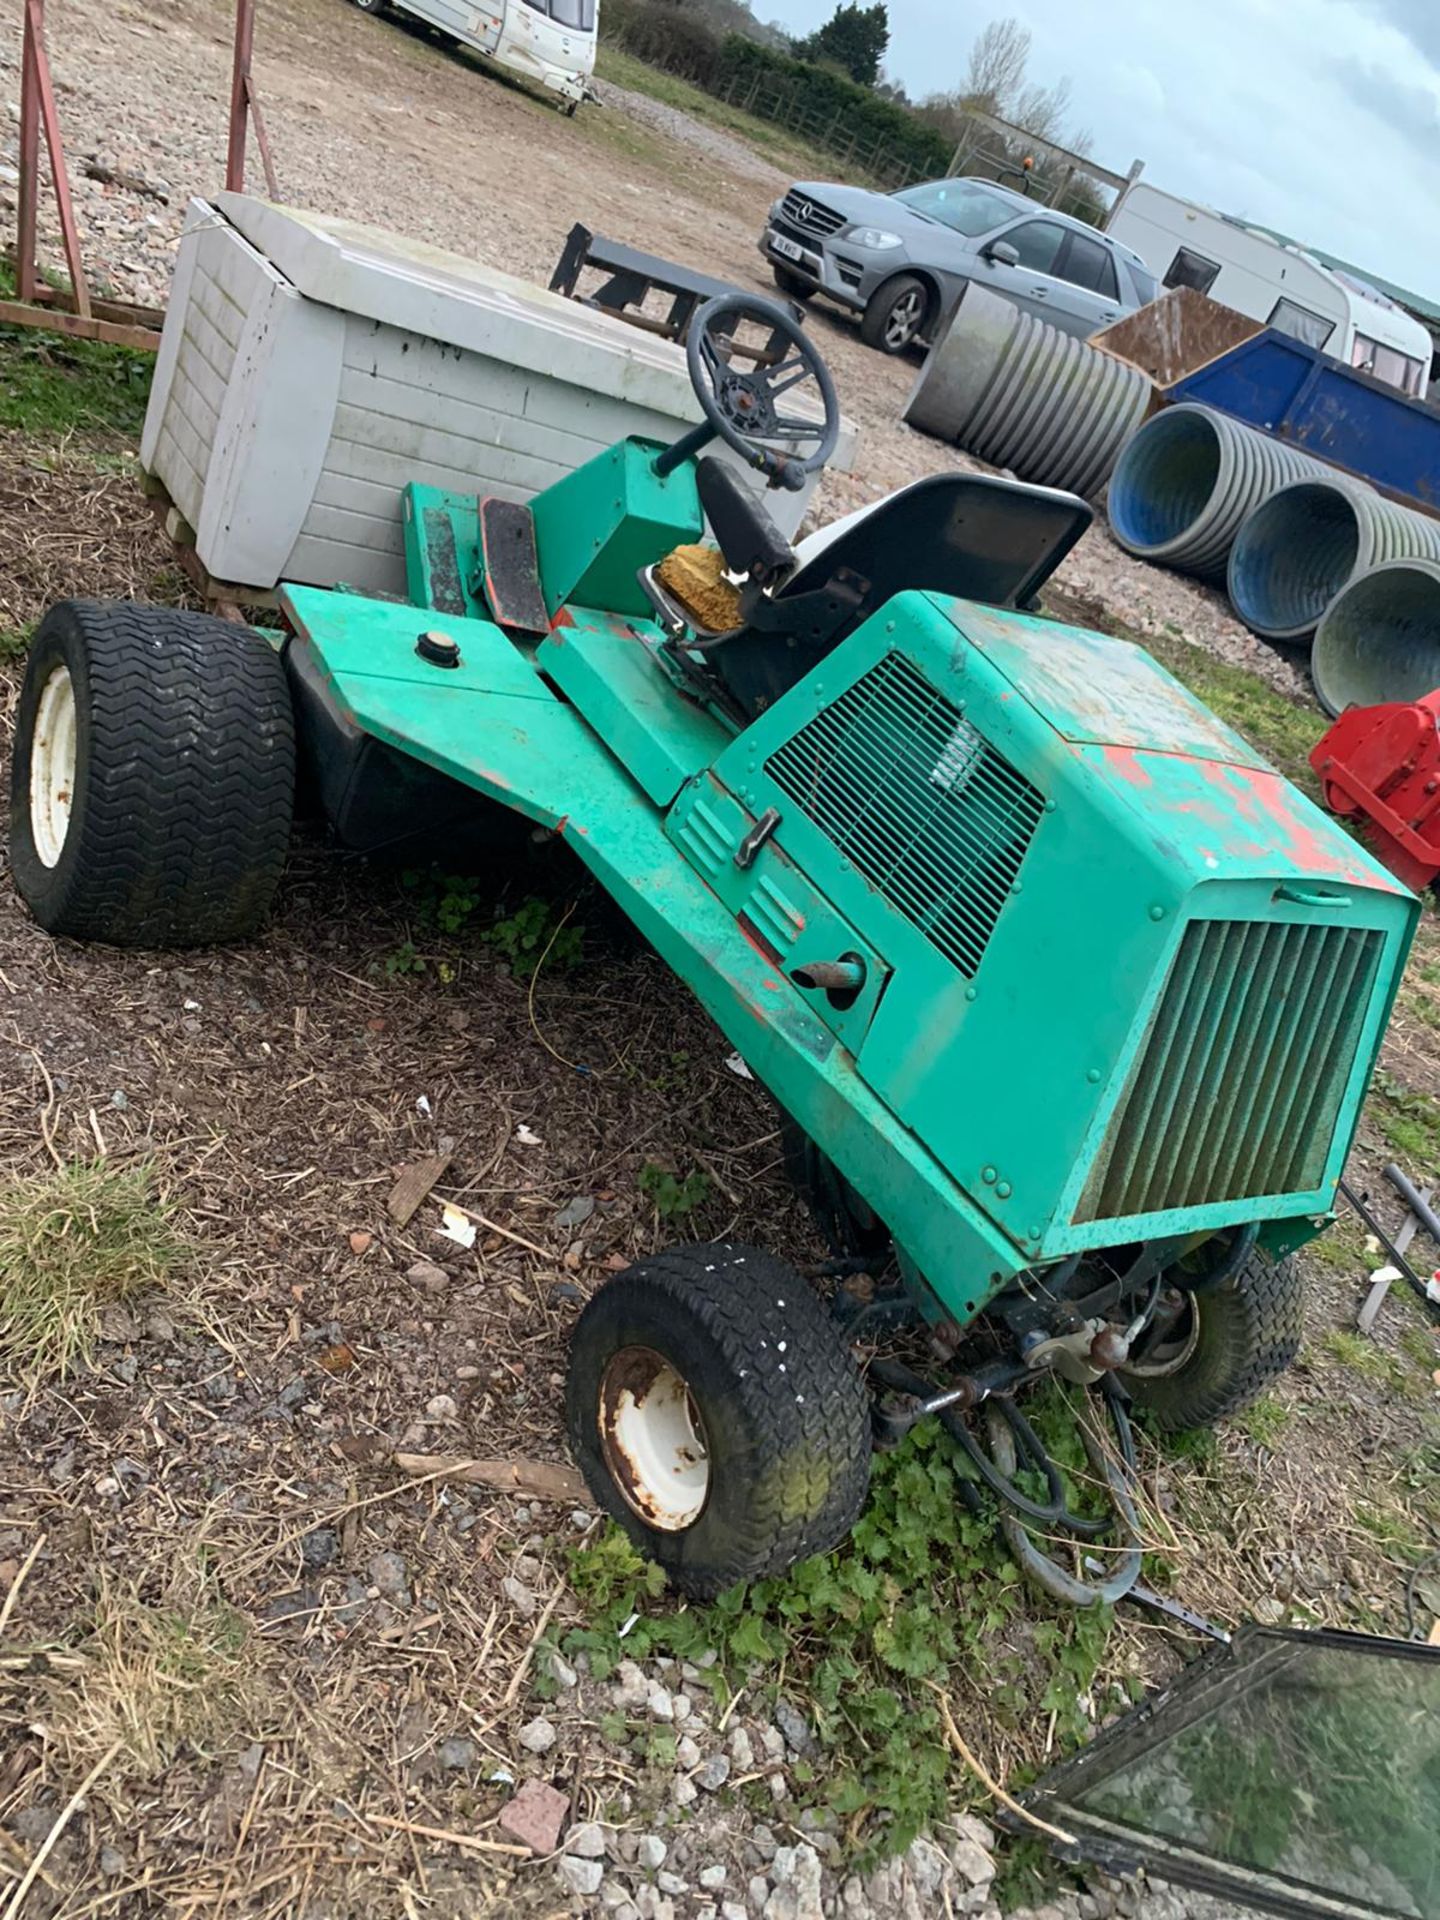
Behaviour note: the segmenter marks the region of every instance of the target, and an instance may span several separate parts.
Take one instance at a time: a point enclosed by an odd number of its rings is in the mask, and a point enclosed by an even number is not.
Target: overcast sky
[[[1434,299],[1440,299],[1440,0],[1003,0],[977,9],[965,0],[888,0],[892,36],[887,68],[914,97],[960,85],[974,33],[992,17],[1011,13],[1033,32],[1032,78],[1047,85],[1067,74],[1073,83],[1075,121],[1093,134],[1093,157],[1122,174],[1139,157],[1154,184],[1321,246]],[[798,32],[808,31],[831,14],[835,0],[757,0],[756,12]]]

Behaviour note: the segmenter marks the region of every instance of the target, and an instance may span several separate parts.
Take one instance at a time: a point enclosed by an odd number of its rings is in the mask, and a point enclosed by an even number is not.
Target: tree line
[[[915,99],[885,69],[891,34],[887,0],[840,0],[829,19],[809,35],[794,38],[777,22],[762,22],[746,0],[601,0],[601,33],[637,56],[712,90],[741,70],[762,67],[792,76],[810,70],[815,97],[834,98],[841,85],[859,90],[867,121],[888,114],[897,131],[897,146],[926,171],[943,171],[946,159],[964,145],[976,111],[1009,123],[1034,140],[1087,156],[1093,143],[1089,130],[1072,124],[1071,86],[1067,77],[1045,86],[1031,79],[1032,35],[1016,18],[1001,18],[986,24],[971,43],[959,83]],[[1033,161],[1032,181],[1044,187],[1052,175],[1043,153],[1029,155],[1020,144],[988,138],[989,156],[1006,172]],[[1091,183],[1079,175],[1068,186],[1062,204],[1070,211],[1097,221],[1103,216],[1103,202]]]

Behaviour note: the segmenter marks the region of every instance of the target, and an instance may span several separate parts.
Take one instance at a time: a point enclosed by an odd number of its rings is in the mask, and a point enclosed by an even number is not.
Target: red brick
[[[549,1854],[556,1849],[570,1810],[570,1798],[541,1780],[531,1779],[522,1785],[499,1816],[499,1826],[539,1854]]]

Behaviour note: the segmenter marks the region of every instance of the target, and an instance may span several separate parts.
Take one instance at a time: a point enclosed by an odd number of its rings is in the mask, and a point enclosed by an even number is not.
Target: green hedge
[[[884,148],[897,164],[914,167],[923,177],[944,177],[953,154],[949,143],[914,113],[849,80],[837,71],[782,55],[734,33],[725,39],[719,88],[725,90],[747,80],[761,82],[765,96],[784,88],[790,114],[810,132],[816,123],[833,124],[847,151],[856,144],[873,149]]]
[[[673,0],[601,0],[601,36],[642,61],[669,71],[709,92],[750,104],[750,91],[758,85],[752,110],[861,165],[883,153],[886,168],[902,173],[911,168],[922,177],[944,176],[953,153],[946,138],[913,112],[884,99],[835,70],[789,57],[736,32],[722,36],[701,17],[675,5]]]
[[[601,37],[639,60],[673,73],[711,93],[723,86],[726,39],[693,12],[683,11],[667,0],[603,0],[599,10]]]

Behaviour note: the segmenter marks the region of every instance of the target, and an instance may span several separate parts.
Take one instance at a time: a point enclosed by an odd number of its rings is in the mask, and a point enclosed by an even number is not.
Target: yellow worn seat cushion
[[[725,576],[725,561],[716,549],[700,545],[684,545],[676,548],[661,562],[657,570],[658,580],[699,627],[718,632],[728,632],[741,624],[739,591]]]

